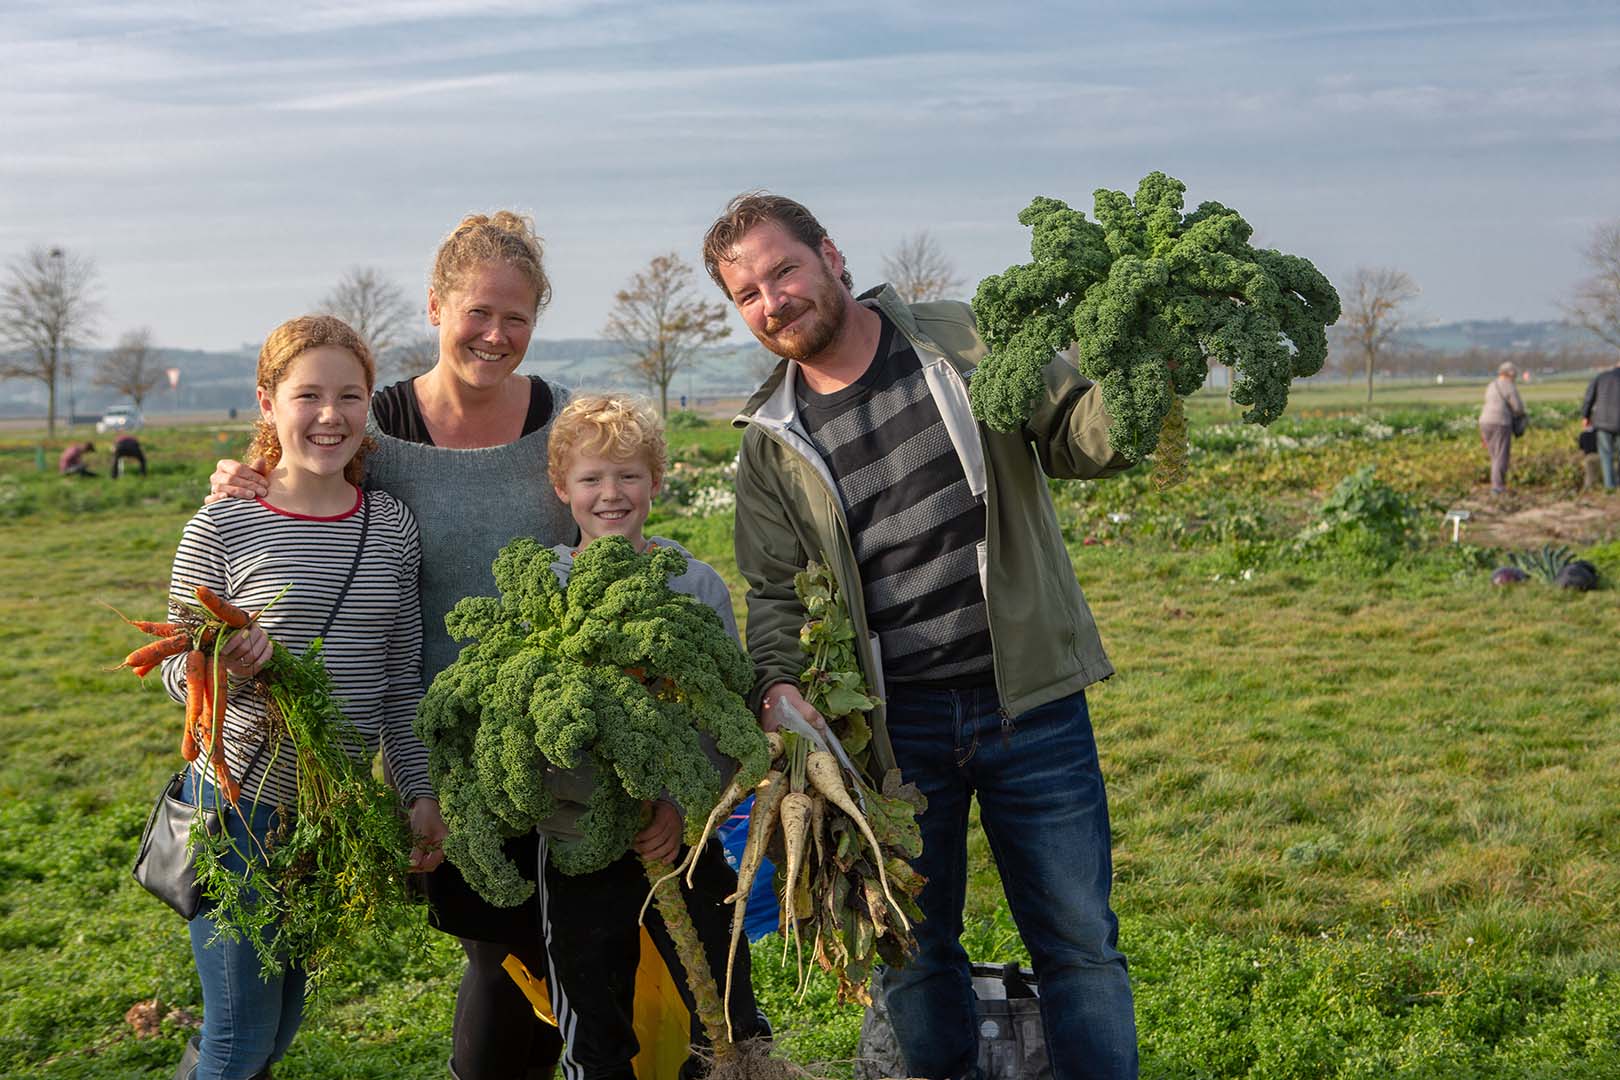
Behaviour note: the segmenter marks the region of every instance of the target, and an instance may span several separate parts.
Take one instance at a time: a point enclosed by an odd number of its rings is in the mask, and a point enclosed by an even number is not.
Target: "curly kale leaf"
[[[972,303],[979,328],[991,352],[972,377],[970,396],[975,415],[996,431],[1014,431],[1027,421],[1044,387],[1042,372],[1057,351],[1078,344],[1080,372],[1101,384],[1113,447],[1135,462],[1154,451],[1174,396],[1186,396],[1203,385],[1211,358],[1233,367],[1231,399],[1246,407],[1245,421],[1268,424],[1285,410],[1290,380],[1318,372],[1326,356],[1325,327],[1338,320],[1340,299],[1330,283],[1307,259],[1251,247],[1252,228],[1237,212],[1212,201],[1182,216],[1185,184],[1156,171],[1143,179],[1133,200],[1122,192],[1100,189],[1094,195],[1095,224],[1057,199],[1037,197],[1018,218],[1032,229],[1030,262],[984,279]]]

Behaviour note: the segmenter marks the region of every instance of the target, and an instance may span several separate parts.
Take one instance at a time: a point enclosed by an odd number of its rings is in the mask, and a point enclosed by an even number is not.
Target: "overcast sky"
[[[1408,2],[1315,5],[1266,1],[1223,13],[1217,4],[870,2],[777,3],[445,0],[286,0],[262,7],[177,0],[0,2],[0,261],[38,244],[60,245],[97,261],[104,297],[103,341],[145,324],[163,346],[234,348],[312,306],[348,266],[375,266],[421,298],[435,244],[463,213],[510,206],[531,212],[545,241],[556,295],[539,328],[540,338],[597,336],[616,289],[654,254],[674,249],[695,263],[703,230],[734,192],[764,186],[807,202],[847,254],[859,288],[877,281],[882,254],[909,232],[929,228],[969,283],[1027,257],[1027,235],[1015,215],[1036,194],[1055,195],[1089,211],[1095,187],[1133,190],[1141,175],[1158,168],[1188,183],[1190,204],[1214,198],[1243,212],[1265,244],[1309,257],[1337,281],[1358,265],[1394,265],[1418,281],[1425,318],[1556,318],[1558,298],[1582,272],[1578,252],[1596,222],[1620,216],[1620,4],[1447,2],[1415,16]]]

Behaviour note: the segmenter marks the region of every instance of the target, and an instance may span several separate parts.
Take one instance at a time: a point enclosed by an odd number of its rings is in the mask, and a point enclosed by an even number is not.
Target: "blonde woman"
[[[577,532],[566,507],[557,502],[546,473],[551,422],[567,400],[565,392],[537,377],[517,374],[539,315],[552,295],[541,245],[527,216],[502,211],[465,217],[444,240],[435,255],[427,296],[427,314],[439,337],[439,360],[428,373],[379,389],[371,398],[368,431],[379,445],[366,464],[365,487],[396,496],[415,513],[422,536],[423,673],[425,683],[455,659],[459,648],[444,629],[444,615],[461,597],[496,593],[490,567],[499,548],[518,535],[549,545],[573,542]],[[538,976],[546,970],[536,908],[495,909],[470,889],[452,865],[429,863],[424,879],[436,927],[459,938],[469,962],[458,989],[451,1071],[460,1080],[507,1080],[534,1071],[547,1076],[562,1047],[555,1029],[541,1022],[501,965],[510,952]],[[213,497],[260,497],[266,488],[263,474],[239,462],[221,460],[213,476]],[[532,877],[537,872],[538,846],[530,836],[509,842],[508,855]]]

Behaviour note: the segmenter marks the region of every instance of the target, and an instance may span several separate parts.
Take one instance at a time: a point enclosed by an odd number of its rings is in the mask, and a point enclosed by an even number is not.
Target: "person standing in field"
[[[416,521],[402,503],[383,492],[361,492],[367,403],[375,377],[370,349],[350,326],[331,316],[307,316],[283,323],[269,335],[259,355],[256,383],[261,415],[252,447],[268,464],[265,495],[256,501],[226,500],[204,506],[186,525],[173,561],[170,601],[188,604],[202,585],[259,616],[221,647],[221,659],[233,682],[222,725],[226,760],[241,786],[240,809],[224,805],[221,817],[235,842],[223,861],[236,874],[247,872],[246,853],[263,850],[282,823],[283,809],[297,803],[298,765],[294,755],[273,753],[265,740],[269,703],[250,681],[271,658],[271,638],[298,654],[322,636],[322,657],[347,716],[364,739],[363,761],[381,748],[416,833],[429,836],[439,816],[428,775],[426,750],[412,729],[420,691],[421,625],[417,582],[421,555]],[[221,933],[207,902],[188,924],[204,1005],[202,1030],[189,1044],[175,1075],[178,1080],[237,1080],[264,1077],[286,1051],[302,1021],[306,973],[290,963],[277,976],[264,971],[254,946],[243,934],[231,940]],[[183,797],[194,806],[223,806],[204,755],[186,770]],[[178,702],[187,700],[187,658],[183,653],[163,661],[163,685]],[[438,855],[418,848],[412,864]]]
[[[566,392],[537,377],[518,374],[539,314],[552,296],[539,241],[528,218],[508,210],[468,216],[442,241],[434,260],[427,297],[428,320],[439,330],[439,358],[433,370],[379,389],[371,398],[368,431],[378,447],[367,459],[365,487],[394,495],[413,511],[422,531],[423,678],[430,680],[457,657],[459,648],[445,630],[444,615],[460,598],[496,592],[490,566],[500,548],[518,536],[531,536],[548,545],[573,542],[577,531],[566,507],[558,502],[547,477],[548,440],[553,419],[566,401]],[[460,1080],[511,1080],[550,1075],[563,1047],[556,1029],[543,1022],[501,965],[513,954],[538,978],[545,970],[538,910],[534,903],[506,910],[486,903],[436,851],[422,880],[429,897],[432,926],[457,937],[469,960],[457,992],[450,1070]],[[260,497],[266,485],[262,474],[238,461],[218,462],[210,497]],[[506,853],[533,881],[538,871],[538,844],[533,836],[509,840]]]
[[[768,731],[787,705],[822,724],[796,687],[805,659],[798,638],[805,616],[793,579],[812,559],[830,564],[854,622],[863,672],[883,703],[871,714],[876,774],[895,766],[928,797],[916,870],[925,877],[915,958],[880,979],[909,1077],[976,1076],[978,1032],[968,960],[961,946],[969,804],[976,795],[1010,908],[1033,960],[1054,1077],[1135,1077],[1138,1061],[1132,994],[1110,896],[1111,842],[1105,792],[1083,689],[1113,672],[1063,546],[1046,477],[1103,477],[1129,467],[1107,442],[1109,419],[1099,390],[1059,356],[1046,369],[1046,392],[1022,432],[999,435],[975,421],[968,410],[966,377],[987,351],[967,305],[954,302],[907,304],[888,286],[854,297],[842,254],[806,207],[781,196],[753,192],[734,199],[703,241],[705,267],[763,346],[783,359],[734,422],[744,429],[736,479],[736,558],[748,585],[746,638],[757,676],[752,701]]]
[[[1594,432],[1604,488],[1612,494],[1617,488],[1617,472],[1615,452],[1617,438],[1620,438],[1620,360],[1615,365],[1597,375],[1590,383],[1584,395],[1581,410],[1583,430]]]
[[[1515,385],[1518,370],[1512,362],[1503,362],[1499,367],[1497,375],[1486,387],[1483,406],[1478,421],[1481,438],[1490,460],[1491,491],[1497,494],[1506,493],[1512,441],[1515,436],[1515,421],[1522,425],[1525,414],[1525,407]]]

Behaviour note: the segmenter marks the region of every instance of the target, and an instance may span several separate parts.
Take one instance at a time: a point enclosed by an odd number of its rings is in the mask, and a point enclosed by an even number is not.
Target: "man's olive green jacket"
[[[1100,391],[1061,356],[1046,367],[1045,391],[1023,430],[1002,435],[978,423],[970,414],[966,379],[987,351],[966,304],[951,301],[906,305],[888,286],[860,298],[881,311],[914,346],[971,488],[986,504],[986,537],[979,550],[980,577],[987,604],[996,685],[1005,715],[1012,717],[1082,689],[1114,673],[1068,557],[1045,478],[1095,478],[1119,472],[1130,465],[1107,442],[1108,418]],[[867,684],[883,697],[881,644],[868,628],[859,570],[836,485],[798,420],[794,387],[799,364],[784,360],[733,421],[744,429],[737,471],[735,552],[739,569],[748,583],[746,640],[757,674],[751,703],[757,708],[765,690],[776,682],[795,681],[807,662],[798,640],[805,613],[794,592],[794,575],[813,560],[830,566],[851,614]],[[881,705],[872,716],[874,764],[879,776],[895,764]]]

